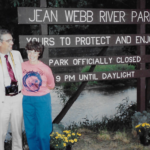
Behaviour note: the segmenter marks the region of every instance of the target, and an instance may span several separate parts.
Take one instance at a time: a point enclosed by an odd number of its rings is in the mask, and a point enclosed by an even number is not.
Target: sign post
[[[137,111],[141,111],[141,112],[145,110],[146,108],[145,103],[146,105],[146,100],[145,102],[146,96],[146,78],[144,77],[140,77],[142,78],[138,78],[137,81]],[[145,34],[145,24],[140,24],[138,25],[137,26],[137,34]],[[145,6],[146,0],[137,0],[137,8],[140,9],[145,9]],[[145,55],[145,46],[138,46],[137,49],[137,54],[140,54],[141,56]],[[141,70],[145,70],[146,65],[145,63],[141,63],[139,66],[140,71]]]
[[[48,25],[46,24],[47,25],[43,24],[40,24],[41,31],[41,35],[48,35]],[[47,63],[48,59],[48,55],[49,57],[48,52],[48,48],[46,47],[43,54],[42,61],[45,63]],[[45,7],[46,9],[47,5],[47,1],[45,0],[40,0],[40,7],[43,7],[41,8]]]

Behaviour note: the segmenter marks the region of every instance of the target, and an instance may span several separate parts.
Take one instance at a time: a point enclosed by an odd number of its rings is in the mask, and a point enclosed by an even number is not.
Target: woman
[[[30,150],[49,150],[50,148],[50,134],[52,130],[51,106],[50,88],[51,89],[53,89],[55,85],[54,80],[54,78],[51,69],[46,65],[40,61],[39,60],[39,59],[42,55],[44,50],[44,46],[40,43],[35,41],[30,41],[26,46],[27,53],[28,57],[29,60],[23,63],[22,62],[23,80],[23,87],[22,91],[23,95],[23,111],[25,127],[28,145]]]

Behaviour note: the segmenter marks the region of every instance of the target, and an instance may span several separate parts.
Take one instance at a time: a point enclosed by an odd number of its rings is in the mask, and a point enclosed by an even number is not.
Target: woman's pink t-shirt
[[[46,94],[50,92],[50,91],[47,87],[54,88],[55,84],[54,82],[54,78],[52,72],[50,68],[42,62],[40,60],[38,64],[30,64],[30,62],[28,61],[22,63],[23,80],[23,86],[22,93],[23,95],[32,96],[41,96]]]

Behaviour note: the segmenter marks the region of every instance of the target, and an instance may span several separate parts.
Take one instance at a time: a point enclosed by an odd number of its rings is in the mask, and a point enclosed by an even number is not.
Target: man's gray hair
[[[10,31],[9,31],[5,29],[0,29],[0,40],[2,40],[2,36],[6,34],[10,34],[11,35]]]

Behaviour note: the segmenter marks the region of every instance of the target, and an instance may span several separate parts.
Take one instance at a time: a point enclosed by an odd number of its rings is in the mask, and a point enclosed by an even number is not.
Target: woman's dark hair
[[[27,50],[35,50],[36,52],[40,52],[39,55],[38,59],[39,58],[43,58],[42,57],[44,50],[44,44],[43,46],[41,42],[38,42],[34,40],[35,41],[32,41],[28,42],[25,48]]]

